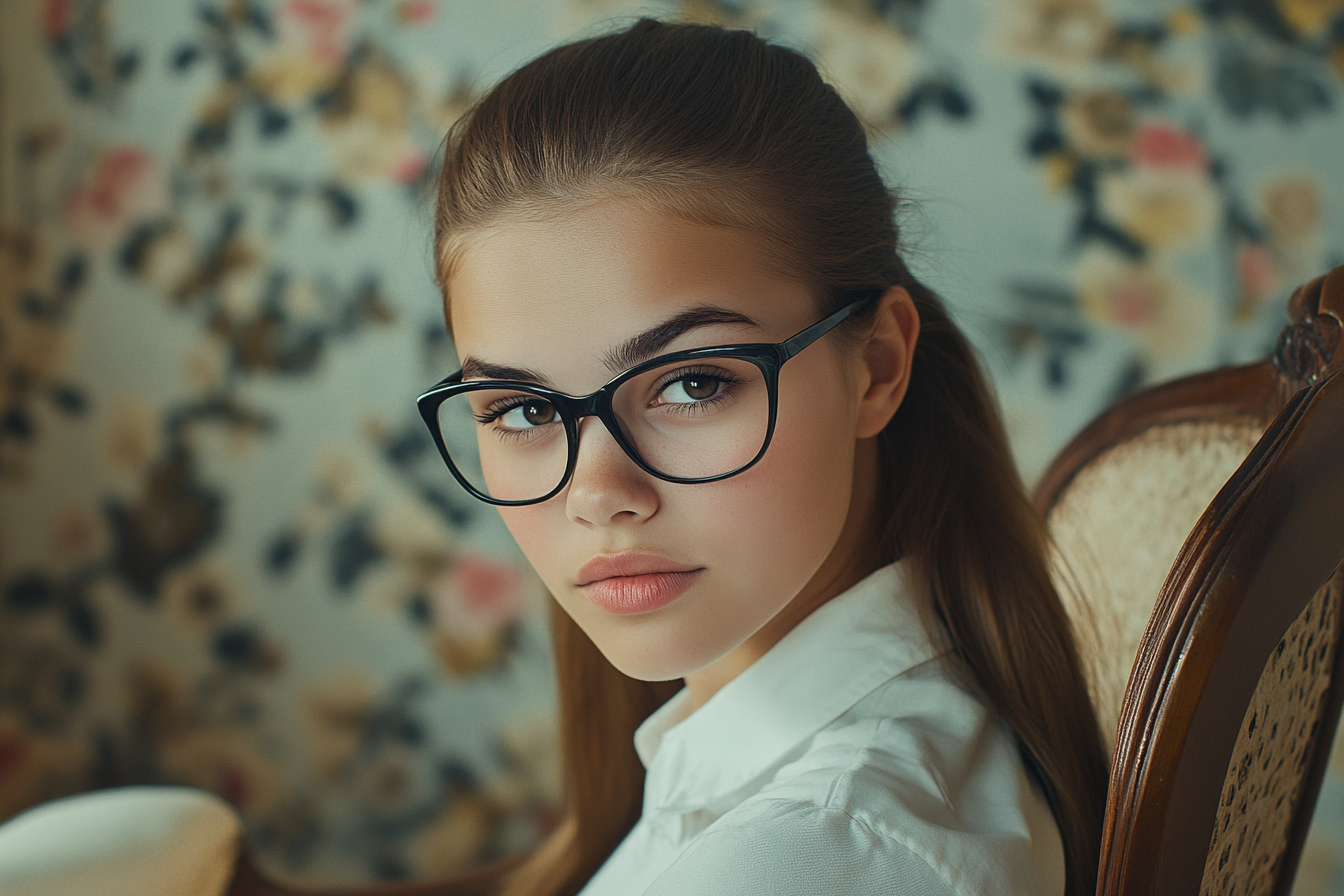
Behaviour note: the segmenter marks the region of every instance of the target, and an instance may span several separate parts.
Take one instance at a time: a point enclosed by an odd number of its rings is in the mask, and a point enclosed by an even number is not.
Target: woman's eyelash
[[[485,424],[490,423],[512,410],[525,404],[530,400],[525,396],[519,396],[512,399],[503,399],[487,408],[481,413],[474,416],[478,423]]]
[[[705,368],[685,368],[668,374],[657,382],[653,388],[655,394],[661,391],[674,383],[684,379],[696,376],[701,376],[714,379],[725,385],[733,385],[740,384],[742,380],[729,372],[721,369]]]

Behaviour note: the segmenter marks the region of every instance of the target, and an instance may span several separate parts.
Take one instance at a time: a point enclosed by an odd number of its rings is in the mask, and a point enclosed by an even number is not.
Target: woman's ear
[[[866,438],[879,434],[895,414],[905,396],[920,327],[919,315],[912,298],[904,287],[892,286],[879,297],[873,330],[866,343],[863,352],[866,375],[859,380],[865,384],[860,399],[855,437]]]

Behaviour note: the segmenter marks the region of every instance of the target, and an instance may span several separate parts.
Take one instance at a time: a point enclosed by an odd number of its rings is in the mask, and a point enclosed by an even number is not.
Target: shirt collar
[[[884,682],[935,655],[907,579],[906,563],[897,562],[878,570],[815,610],[752,665],[724,686],[696,711],[688,715],[688,692],[684,689],[648,718],[635,733],[635,748],[647,769],[644,813],[694,811],[730,794],[760,776],[784,756]]]

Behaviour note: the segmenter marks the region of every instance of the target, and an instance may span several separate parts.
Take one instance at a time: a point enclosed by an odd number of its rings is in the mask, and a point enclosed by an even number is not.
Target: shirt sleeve
[[[770,801],[750,818],[740,818],[727,825],[717,823],[704,831],[648,889],[644,896],[689,896],[693,894],[733,894],[737,896],[955,896],[954,887],[926,861],[906,846],[843,811],[808,803]]]

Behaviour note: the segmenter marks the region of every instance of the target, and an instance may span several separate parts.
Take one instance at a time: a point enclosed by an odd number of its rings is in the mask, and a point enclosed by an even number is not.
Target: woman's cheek
[[[522,552],[549,590],[554,594],[563,583],[564,573],[562,558],[556,555],[561,540],[556,518],[562,523],[567,521],[562,508],[551,507],[559,498],[541,504],[518,507],[497,507],[502,520]],[[574,563],[576,569],[582,559]]]

